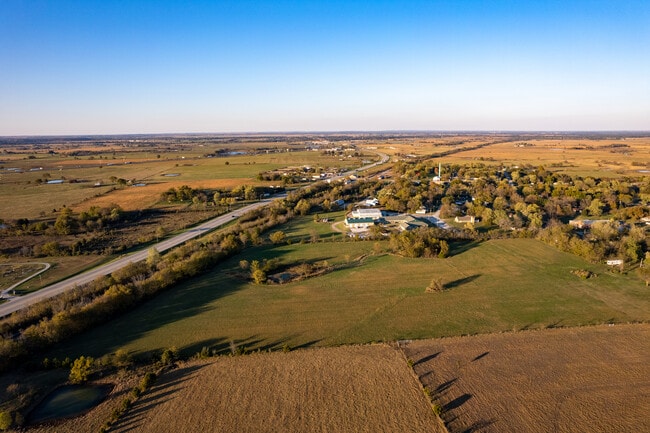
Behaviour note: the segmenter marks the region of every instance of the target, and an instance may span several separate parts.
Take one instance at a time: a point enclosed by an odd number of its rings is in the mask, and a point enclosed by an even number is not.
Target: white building
[[[351,214],[352,218],[370,218],[374,220],[382,218],[383,215],[381,209],[369,209],[361,208],[353,210]]]
[[[367,206],[376,206],[379,204],[379,200],[376,198],[369,198],[365,200],[364,204]]]

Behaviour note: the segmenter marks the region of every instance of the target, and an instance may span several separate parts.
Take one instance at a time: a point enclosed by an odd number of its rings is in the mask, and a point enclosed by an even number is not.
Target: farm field
[[[224,352],[231,341],[242,349],[277,349],[286,344],[292,347],[317,346],[427,338],[553,327],[650,320],[650,294],[642,282],[633,276],[610,273],[605,266],[591,265],[578,258],[531,239],[491,240],[473,245],[463,251],[457,247],[452,257],[445,259],[409,259],[373,252],[378,249],[374,242],[324,242],[312,244],[297,244],[251,249],[198,278],[173,288],[116,320],[86,333],[63,345],[50,355],[59,357],[87,355],[100,356],[122,348],[139,357],[176,345],[185,355],[193,355],[204,346]],[[259,260],[277,258],[285,264],[324,260],[341,268],[323,276],[281,285],[255,285],[248,281],[239,266],[239,260]],[[441,278],[447,288],[441,293],[424,293],[433,276]],[[570,272],[575,269],[589,269],[599,276],[584,281]]]
[[[500,164],[511,165],[518,165],[529,164],[535,166],[543,166],[547,169],[572,175],[600,177],[641,176],[650,174],[650,138],[645,137],[639,138],[632,137],[623,139],[602,139],[597,140],[583,139],[534,139],[500,143],[488,146],[477,150],[464,151],[443,158],[445,162],[452,163],[466,163],[479,160],[489,163],[493,161]]]
[[[42,215],[50,215],[53,209],[58,209],[65,205],[76,211],[86,210],[92,206],[106,206],[116,203],[126,210],[144,209],[153,206],[158,202],[163,191],[183,185],[204,189],[231,188],[245,184],[256,185],[272,184],[256,180],[258,173],[281,168],[305,166],[347,168],[360,166],[360,158],[341,158],[337,156],[325,156],[318,152],[301,151],[205,158],[197,155],[187,159],[181,159],[180,155],[175,155],[175,160],[157,159],[151,154],[132,154],[118,155],[113,159],[102,160],[92,159],[72,159],[62,156],[55,158],[50,156],[44,157],[5,160],[4,165],[0,165],[0,201],[13,203],[12,207],[3,207],[0,213],[1,219],[36,218]],[[132,186],[118,187],[109,180],[113,177],[132,180],[144,186]],[[61,184],[39,184],[37,180],[45,178],[50,180],[65,179]],[[70,183],[71,178],[78,183]],[[16,172],[8,168],[21,170]]]
[[[287,353],[256,354],[240,357],[221,357],[215,360],[191,362],[163,375],[156,384],[120,421],[111,431],[141,433],[168,431],[223,432],[321,432],[325,433],[348,432],[444,432],[401,353],[385,345],[372,345],[306,350]]]
[[[430,390],[435,403],[443,409],[442,417],[451,432],[511,433],[527,432],[531,433],[606,432],[629,433],[650,431],[650,364],[650,324],[633,324],[524,332],[416,341],[406,344],[403,350],[414,363],[414,369],[423,384]]]

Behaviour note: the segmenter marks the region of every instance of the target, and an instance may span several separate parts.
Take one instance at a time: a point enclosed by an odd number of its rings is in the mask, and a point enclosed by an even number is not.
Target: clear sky
[[[328,1],[270,0],[266,1],[0,0],[0,135],[290,131],[396,130],[650,130],[650,0],[593,0],[375,1],[336,0]]]

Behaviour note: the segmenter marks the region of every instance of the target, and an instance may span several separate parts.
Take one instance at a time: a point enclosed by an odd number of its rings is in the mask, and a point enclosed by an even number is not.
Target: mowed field
[[[171,289],[122,317],[77,337],[49,355],[58,357],[88,355],[97,356],[123,349],[137,356],[147,356],[174,345],[190,356],[205,347],[224,352],[232,341],[242,349],[279,349],[285,344],[292,347],[319,346],[426,338],[614,322],[650,321],[650,292],[636,276],[610,273],[605,266],[591,265],[579,258],[530,239],[509,239],[455,247],[453,256],[446,259],[408,259],[374,252],[378,247],[372,242],[326,242],[311,244],[297,244],[251,249],[201,276]],[[254,285],[243,276],[238,260],[259,260],[276,257],[284,264],[325,260],[342,268],[323,276],[281,285]],[[442,293],[424,293],[433,276],[441,278],[446,287]],[[570,272],[575,269],[588,269],[599,275],[595,278],[581,280]]]
[[[220,357],[215,360],[189,362],[163,375],[152,389],[139,400],[111,431],[139,433],[178,432],[279,432],[287,433],[408,432],[434,433],[443,431],[406,360],[398,351],[386,345],[370,345],[306,350],[284,353],[280,352],[231,357]]]
[[[451,432],[540,433],[598,432],[627,433],[650,432],[650,324],[634,324],[487,335],[416,341],[406,345],[404,351],[414,363],[414,369],[423,384],[430,389],[435,402],[444,410],[442,416]]]
[[[636,138],[593,140],[586,139],[524,140],[513,142],[499,143],[475,150],[460,152],[443,158],[448,163],[467,163],[481,160],[488,163],[492,160],[497,163],[509,166],[528,164],[535,166],[543,166],[547,169],[572,175],[600,177],[618,177],[623,175],[637,177],[650,175],[650,137]],[[529,146],[518,146],[526,142]]]

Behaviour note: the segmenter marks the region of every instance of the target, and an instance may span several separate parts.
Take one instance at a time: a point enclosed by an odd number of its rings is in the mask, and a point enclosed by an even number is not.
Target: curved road
[[[98,277],[110,274],[132,263],[146,259],[149,250],[152,246],[160,252],[164,252],[189,240],[203,235],[210,231],[231,221],[249,211],[265,206],[275,198],[268,198],[222,215],[190,229],[176,236],[150,246],[145,249],[127,255],[82,273],[23,296],[10,298],[7,302],[0,304],[0,318],[27,307],[42,300],[48,299],[73,288],[90,282]],[[389,156],[375,151],[381,157],[380,161],[342,174],[334,179],[342,178],[359,171],[368,169],[389,161]]]

